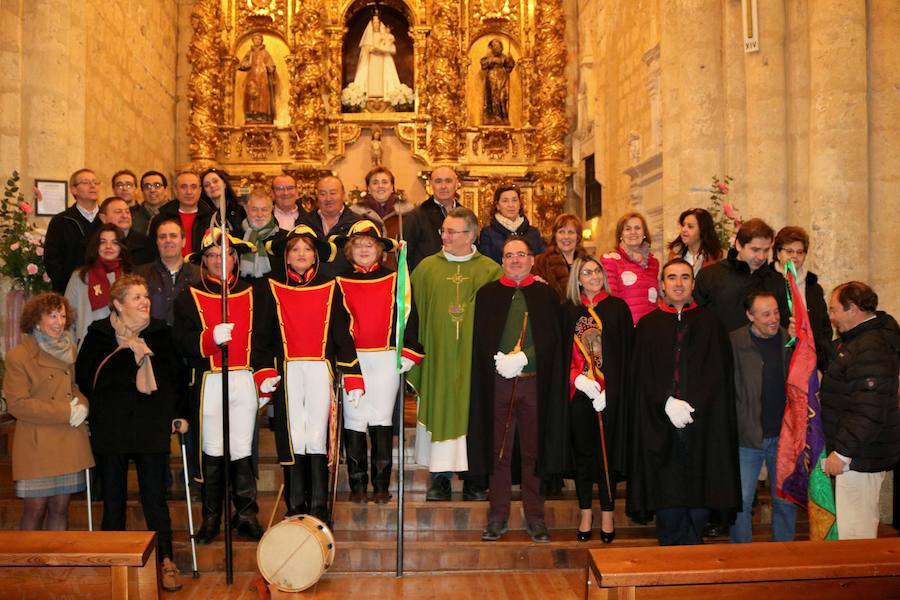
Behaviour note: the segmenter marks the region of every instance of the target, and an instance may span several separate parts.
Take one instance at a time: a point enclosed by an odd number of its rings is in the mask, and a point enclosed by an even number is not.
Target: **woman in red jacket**
[[[629,307],[635,325],[645,315],[657,308],[657,302],[659,294],[658,282],[659,262],[650,251],[649,231],[645,218],[638,212],[628,212],[619,219],[616,229],[616,238],[619,245],[617,249],[603,256],[601,262],[607,277],[610,295],[623,299]]]

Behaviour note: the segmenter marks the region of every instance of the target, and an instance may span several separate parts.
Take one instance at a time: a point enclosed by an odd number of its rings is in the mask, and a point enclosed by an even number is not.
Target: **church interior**
[[[546,233],[561,212],[582,217],[584,245],[598,255],[613,249],[618,216],[635,209],[647,217],[653,254],[665,256],[667,242],[679,236],[678,214],[690,207],[709,207],[712,178],[731,178],[726,201],[741,220],[760,216],[775,228],[798,224],[810,233],[809,263],[826,291],[849,279],[867,282],[878,292],[881,310],[900,313],[900,7],[896,0],[138,0],[3,0],[0,11],[0,176],[18,172],[27,192],[37,180],[65,181],[74,170],[88,166],[102,181],[101,198],[113,193],[108,180],[119,169],[173,173],[216,166],[227,171],[239,196],[285,173],[295,177],[304,203],[314,205],[316,180],[329,173],[341,178],[349,201],[365,190],[364,174],[376,165],[390,168],[400,196],[418,205],[430,196],[429,174],[439,166],[452,166],[460,176],[459,202],[489,220],[493,190],[503,183],[518,186],[529,222]],[[588,550],[573,535],[579,512],[571,498],[547,499],[547,525],[560,532],[550,544],[535,545],[521,531],[492,546],[478,540],[486,515],[485,503],[425,503],[428,471],[407,461],[404,580],[396,579],[396,503],[357,505],[349,503],[346,472],[338,483],[334,563],[308,597],[585,597]],[[172,511],[176,560],[186,583],[184,592],[163,597],[256,598],[258,589],[256,544],[239,540],[234,547],[235,585],[225,585],[222,541],[198,551],[200,579],[193,581],[179,449],[174,441]],[[26,597],[43,597],[45,584],[74,576],[71,592],[103,598],[110,583],[106,569],[47,567],[49,577],[18,576],[0,560],[0,598],[15,584]],[[282,476],[270,435],[260,429],[260,521],[284,514],[276,496]],[[13,427],[3,424],[0,457],[0,530],[17,529],[19,504],[13,493],[9,457]],[[653,527],[627,520],[623,496],[616,500],[617,547],[654,546]],[[757,518],[760,539],[767,539],[771,498],[760,492]],[[85,498],[73,499],[70,529],[87,530]],[[129,497],[128,529],[144,529],[140,505]],[[882,527],[889,530],[891,485],[885,484]],[[685,588],[679,595],[654,597],[696,597],[697,588]],[[515,498],[511,527],[522,526]]]

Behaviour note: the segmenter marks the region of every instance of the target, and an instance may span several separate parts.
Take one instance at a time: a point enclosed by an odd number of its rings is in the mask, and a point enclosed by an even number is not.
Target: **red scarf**
[[[109,306],[109,293],[111,285],[107,275],[114,271],[116,280],[122,275],[121,259],[116,259],[108,261],[99,257],[88,272],[87,282],[88,290],[88,296],[92,311]]]

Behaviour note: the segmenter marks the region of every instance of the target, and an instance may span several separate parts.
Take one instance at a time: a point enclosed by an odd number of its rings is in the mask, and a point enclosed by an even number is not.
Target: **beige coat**
[[[25,335],[21,343],[8,353],[6,359],[6,371],[3,382],[3,394],[7,401],[9,411],[17,420],[12,451],[13,480],[26,480],[66,474],[94,466],[86,423],[74,428],[69,423],[71,411],[70,402],[74,394],[86,406],[88,400],[79,392],[74,380],[74,365],[68,365],[41,350],[33,336]]]

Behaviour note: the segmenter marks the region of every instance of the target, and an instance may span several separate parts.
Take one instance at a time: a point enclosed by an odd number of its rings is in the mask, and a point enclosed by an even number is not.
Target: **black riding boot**
[[[367,433],[345,429],[344,436],[348,475],[351,494],[350,498],[351,502],[361,504],[367,502],[368,469],[367,458]]]
[[[215,539],[220,530],[224,495],[224,467],[225,461],[224,457],[215,457],[202,454],[202,468],[203,482],[201,486],[202,508],[203,522],[194,536],[198,544],[209,544]]]
[[[285,490],[284,497],[287,510],[286,516],[308,514],[309,510],[308,498],[310,489],[309,482],[309,467],[306,455],[294,455],[294,464],[283,466]]]
[[[369,429],[372,442],[371,457],[371,470],[374,493],[374,502],[378,504],[387,503],[391,498],[389,491],[392,467],[393,431],[393,426],[371,426]]]
[[[328,460],[326,454],[310,454],[308,457],[310,468],[310,486],[311,490],[310,501],[310,514],[325,523],[329,525],[328,513],[329,481]]]
[[[252,463],[252,457],[247,457],[230,462],[233,470],[232,491],[232,500],[235,510],[231,523],[232,528],[236,529],[239,534],[256,541],[262,538],[264,530],[257,520],[258,506],[256,501],[257,495],[257,486]]]

